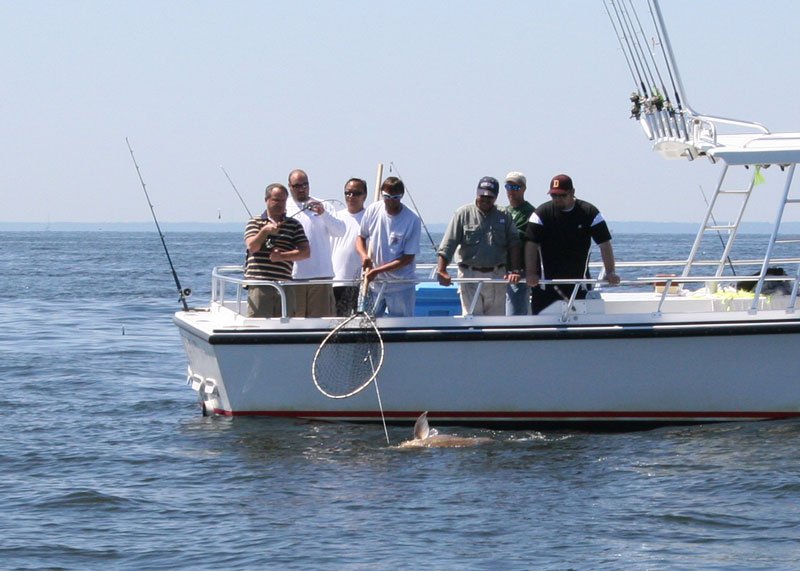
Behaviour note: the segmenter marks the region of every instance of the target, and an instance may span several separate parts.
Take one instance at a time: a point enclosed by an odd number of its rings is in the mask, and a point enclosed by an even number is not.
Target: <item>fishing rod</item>
[[[314,207],[319,204],[329,203],[334,204],[340,207],[347,207],[341,200],[337,199],[329,199],[313,200],[309,199],[302,207],[291,215],[286,214],[288,218],[294,218],[300,214],[306,211],[311,210],[315,217],[320,215],[313,211]]]
[[[678,124],[674,117],[675,112],[662,76],[660,67],[656,61],[654,52],[655,46],[653,46],[653,50],[647,50],[649,54],[652,65],[661,88],[661,94],[664,99],[663,107],[669,114],[669,119],[666,126],[669,131],[671,136],[679,132]],[[630,10],[634,16],[642,39],[646,41],[646,35],[637,11],[633,4],[633,0],[629,0]],[[672,123],[674,120],[674,130]],[[661,46],[662,51],[663,53],[663,46]]]
[[[153,205],[151,201],[141,174],[139,166],[135,158],[134,153],[126,136],[125,140],[131,156],[139,179],[147,201],[168,260],[179,295],[179,300],[182,304],[185,312],[190,310],[185,299],[191,295],[191,289],[187,288],[182,288],[177,273],[173,264],[162,232],[156,217]]]
[[[689,134],[683,112],[680,94],[673,73],[674,62],[671,63],[660,27],[653,9],[652,1],[648,1],[648,8],[665,66],[669,78],[677,109],[677,113],[670,100],[667,89],[663,82],[660,71],[660,67],[655,60],[655,52],[651,52],[653,59],[654,66],[658,72],[659,79],[662,83],[662,90],[664,91],[668,110],[675,123],[675,127],[678,134],[688,138]],[[653,38],[653,50],[655,50],[655,38]],[[681,119],[679,125],[676,115]]]
[[[285,218],[291,218],[296,220],[298,215],[307,210],[311,210],[317,204],[321,204],[327,202],[336,203],[343,206],[345,205],[338,199],[325,199],[316,201],[310,200],[299,210],[291,215],[286,214]],[[266,249],[268,250],[274,246],[274,239],[275,235],[270,235],[265,242]],[[285,220],[277,223],[279,227],[283,225]],[[317,213],[313,213],[316,217]]]
[[[645,78],[643,78],[643,71],[640,67],[640,62],[637,61],[637,52],[631,44],[631,37],[630,30],[626,31],[626,22],[620,10],[614,0],[609,0],[615,16],[616,16],[622,36],[621,42],[623,40],[631,59],[635,73],[639,83],[643,97],[650,98],[648,87],[647,89]]]
[[[427,226],[424,221],[421,213],[415,202],[408,186],[404,182],[405,192],[408,194],[414,208],[414,209],[419,217],[423,228],[424,228],[433,249],[435,253],[438,249],[429,231]],[[399,171],[396,167],[393,162],[390,162],[390,172],[394,171],[401,180],[403,180],[403,178]]]
[[[625,0],[620,0],[620,12],[622,21],[630,38],[633,52],[636,59],[641,67],[644,78],[651,92],[651,96],[656,97],[654,92],[656,85],[655,80],[651,69],[647,62],[647,58],[644,54],[645,49],[642,48],[641,41],[636,33],[632,18],[625,4]]]
[[[635,86],[637,79],[632,64],[629,58],[628,53],[624,46],[622,42],[622,35],[618,30],[615,22],[608,7],[607,2],[604,2],[604,7],[614,30],[616,36],[622,52],[625,58],[629,71],[631,74]],[[639,89],[637,86],[637,91]]]
[[[658,45],[660,46],[661,54],[664,59],[665,65],[676,101],[677,107],[679,111],[682,110],[682,105],[679,91],[675,81],[672,68],[675,62],[671,62],[666,50],[659,26],[654,12],[652,6],[648,2],[648,6],[652,21],[654,30],[658,39]],[[666,90],[662,80],[662,88]],[[660,74],[659,75],[659,79],[661,79]]]
[[[252,214],[246,204],[242,197],[237,188],[223,166],[219,166],[233,188],[242,204],[250,217],[252,218]]]
[[[303,207],[298,210],[294,215],[288,217],[292,218],[306,210],[312,209],[315,204],[328,202],[335,203],[341,206],[345,206],[339,199],[322,199],[324,200],[312,201],[310,200],[305,203]],[[252,218],[253,216],[238,189],[223,166],[220,167],[249,216]]]

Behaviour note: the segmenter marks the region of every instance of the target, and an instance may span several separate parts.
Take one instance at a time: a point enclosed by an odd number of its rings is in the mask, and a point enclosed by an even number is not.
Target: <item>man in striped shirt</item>
[[[266,209],[264,213],[249,220],[245,230],[244,238],[247,249],[247,258],[245,268],[245,279],[285,281],[291,280],[293,262],[310,257],[310,249],[308,240],[300,222],[286,215],[286,205],[289,192],[283,185],[275,183],[268,186],[265,195]],[[248,286],[248,317],[281,317],[281,307],[280,296],[277,289],[271,286]],[[292,287],[285,287],[288,316],[293,316],[295,303]]]

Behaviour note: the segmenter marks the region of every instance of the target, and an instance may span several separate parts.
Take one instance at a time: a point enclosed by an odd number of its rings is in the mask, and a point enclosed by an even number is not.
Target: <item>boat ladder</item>
[[[711,232],[717,233],[721,237],[723,232],[727,232],[727,238],[724,242],[724,248],[715,271],[715,277],[721,276],[731,251],[738,230],[759,173],[759,168],[754,166],[747,166],[751,171],[746,186],[742,187],[728,182],[731,166],[726,164],[723,169],[713,196],[708,204],[704,219],[696,237],[681,277],[688,277],[695,261],[705,234]],[[726,224],[719,224],[715,215],[723,202],[730,202],[736,199],[740,200],[738,211],[733,221]]]
[[[793,244],[800,243],[800,237],[791,237],[781,233],[781,228],[786,206],[800,204],[800,197],[790,196],[791,192],[794,172],[796,164],[794,163],[787,166],[781,165],[782,170],[786,170],[786,178],[781,200],[766,251],[756,287],[754,291],[754,299],[750,309],[750,313],[755,313],[759,297],[762,291],[767,273],[770,266],[775,245],[780,244]],[[797,296],[800,279],[800,262],[794,275],[790,300],[786,309],[787,313],[793,313]]]
[[[688,277],[698,254],[703,237],[709,232],[727,232],[727,238],[724,242],[724,247],[713,277],[721,277],[726,264],[730,259],[730,252],[750,197],[757,182],[762,165],[726,165],[723,169],[717,187],[708,205],[704,220],[697,235],[681,277]],[[761,293],[763,289],[774,254],[775,246],[779,244],[800,243],[800,238],[790,236],[780,231],[787,205],[800,204],[800,197],[790,196],[794,172],[795,164],[781,165],[781,169],[786,171],[786,178],[781,199],[758,277],[750,312],[755,314]],[[719,208],[722,197],[727,198],[739,198],[740,202],[738,211],[733,221],[726,224],[718,224],[714,214]],[[740,166],[750,170],[747,184],[743,187],[737,187],[728,183],[730,171],[734,166]],[[800,264],[798,264],[792,283],[791,295],[786,313],[793,313],[800,280]],[[708,287],[715,288],[717,282],[712,282]]]

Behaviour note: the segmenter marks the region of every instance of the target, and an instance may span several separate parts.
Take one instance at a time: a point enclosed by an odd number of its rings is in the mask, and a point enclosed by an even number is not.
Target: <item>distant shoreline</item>
[[[19,231],[40,232],[44,231],[65,232],[83,231],[88,232],[155,232],[156,228],[153,222],[89,222],[85,223],[65,222],[36,223],[28,222],[0,222],[0,232]],[[698,223],[672,222],[625,222],[608,222],[612,234],[696,234],[698,227]],[[192,222],[159,222],[163,232],[242,232],[246,221],[238,222],[220,222],[214,223]],[[772,222],[743,222],[739,232],[750,234],[770,234],[772,229]],[[800,222],[785,222],[781,230],[785,233],[800,233]],[[430,232],[443,233],[446,228],[446,223],[435,223],[427,225]]]

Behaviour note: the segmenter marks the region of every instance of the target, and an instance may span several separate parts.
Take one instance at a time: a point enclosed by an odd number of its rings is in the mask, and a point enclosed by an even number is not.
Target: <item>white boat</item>
[[[592,299],[559,301],[537,316],[490,317],[458,314],[447,302],[456,293],[421,279],[418,312],[414,317],[376,319],[385,347],[385,358],[377,379],[383,412],[388,421],[413,423],[423,410],[438,423],[482,424],[609,423],[657,424],[776,419],[800,417],[800,362],[793,352],[800,344],[800,316],[795,309],[800,275],[800,259],[793,250],[800,241],[781,232],[784,210],[800,202],[791,192],[795,166],[800,160],[800,133],[773,133],[759,124],[707,116],[694,111],[687,103],[657,4],[652,3],[655,24],[673,85],[674,102],[660,89],[642,88],[634,97],[634,110],[655,150],[668,157],[718,162],[722,172],[688,257],[680,261],[617,262],[625,278],[620,288],[603,288],[602,269]],[[189,363],[188,380],[207,414],[288,417],[326,420],[381,421],[381,412],[375,390],[367,389],[350,398],[328,399],[312,383],[312,363],[317,347],[342,318],[247,318],[244,286],[258,282],[244,280],[241,267],[215,267],[212,277],[212,294],[208,307],[177,312],[173,318],[181,333]],[[785,176],[771,235],[765,240],[762,259],[730,260],[732,248],[761,171],[766,167]],[[721,232],[726,236],[719,260],[698,260],[702,239]],[[624,31],[629,13],[618,13],[613,2],[608,5],[623,51],[636,34]],[[738,202],[736,219],[722,227],[714,215],[726,200]],[[730,267],[760,266],[757,276],[732,275]],[[755,282],[752,293],[737,292],[736,283],[745,280]],[[767,270],[774,265],[787,269],[789,276],[771,276]],[[659,275],[667,267],[681,264],[678,275]],[[437,295],[445,297],[441,308],[434,307]],[[292,285],[274,283],[278,289]]]

